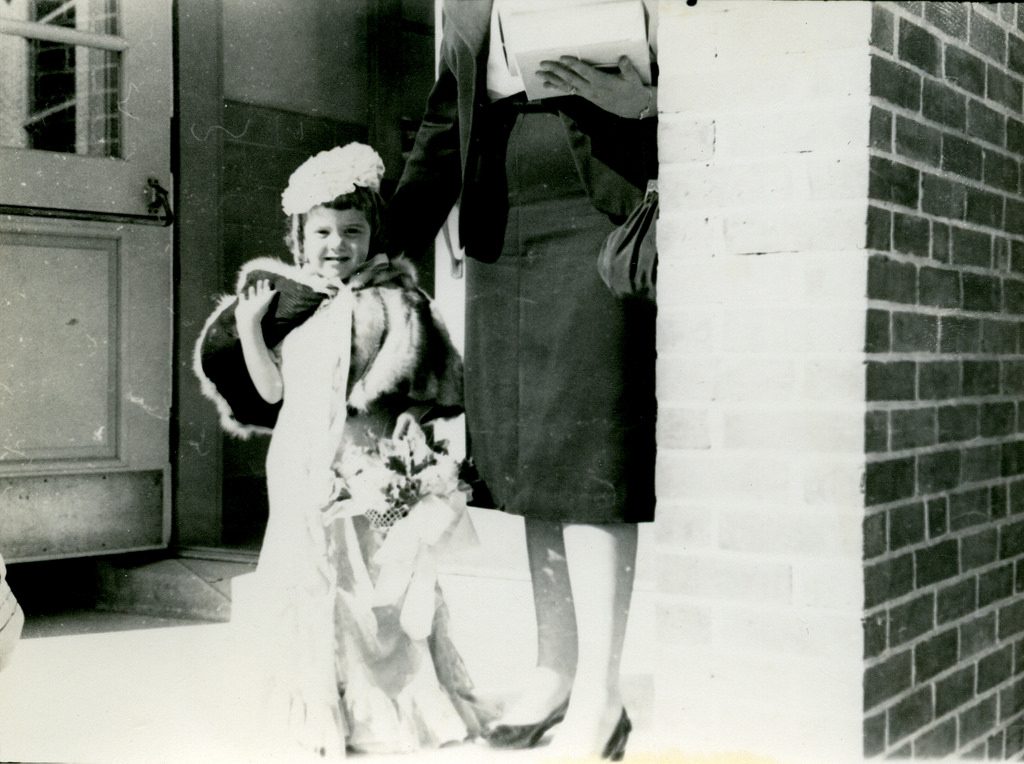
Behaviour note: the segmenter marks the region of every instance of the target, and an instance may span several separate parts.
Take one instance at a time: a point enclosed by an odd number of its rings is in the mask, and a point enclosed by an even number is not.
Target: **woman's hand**
[[[253,285],[242,291],[238,297],[238,304],[235,311],[236,324],[244,323],[251,325],[260,323],[268,310],[270,302],[277,293],[270,285],[269,280],[260,279]]]
[[[537,74],[543,81],[545,87],[567,95],[579,95],[605,110],[621,117],[638,118],[654,111],[654,89],[644,84],[638,72],[627,56],[619,58],[617,73],[603,71],[574,57],[564,56],[557,61],[550,60],[542,61]]]

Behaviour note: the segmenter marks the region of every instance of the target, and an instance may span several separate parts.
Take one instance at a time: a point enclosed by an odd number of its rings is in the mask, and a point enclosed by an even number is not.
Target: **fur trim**
[[[202,367],[201,351],[210,329],[227,309],[233,305],[251,273],[260,270],[276,274],[303,284],[320,293],[329,294],[328,282],[317,275],[304,271],[299,267],[271,257],[259,257],[245,263],[240,270],[236,282],[236,294],[220,296],[214,311],[206,320],[193,349],[192,369],[200,384],[201,394],[215,404],[218,412],[220,425],[227,433],[244,440],[255,434],[267,435],[273,432],[271,428],[243,423],[237,420],[228,402],[220,393],[214,384],[206,375]]]
[[[226,399],[221,395],[214,384],[206,375],[202,367],[201,350],[210,329],[224,311],[228,309],[236,300],[236,296],[226,295],[219,299],[216,309],[206,320],[193,349],[192,368],[194,374],[200,382],[200,390],[204,397],[213,402],[217,409],[221,427],[230,434],[244,440],[255,434],[270,434],[273,430],[263,427],[243,424],[236,419],[232,410]]]
[[[377,401],[390,394],[406,395],[410,400],[437,405],[449,415],[462,407],[462,363],[436,308],[428,296],[416,287],[416,268],[405,258],[394,258],[390,275],[382,271],[379,280],[355,291],[352,324],[352,372],[359,375],[346,396],[348,408],[364,413]],[[230,434],[243,439],[273,431],[268,427],[246,424],[237,420],[231,407],[203,371],[201,352],[209,330],[237,300],[236,294],[221,297],[214,312],[208,317],[194,347],[192,365],[203,395],[216,405],[221,426]],[[330,282],[297,267],[273,258],[259,258],[245,263],[236,281],[240,291],[252,271],[265,270],[304,284],[321,293],[330,294]]]

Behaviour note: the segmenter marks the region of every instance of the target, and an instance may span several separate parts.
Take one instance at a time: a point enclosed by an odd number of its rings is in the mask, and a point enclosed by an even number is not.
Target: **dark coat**
[[[493,109],[486,92],[486,68],[492,0],[444,0],[444,27],[439,72],[410,156],[389,207],[394,250],[417,258],[427,250],[456,201],[460,207],[459,239],[468,256],[490,263],[499,257],[503,241],[507,204],[507,192],[504,179],[505,142],[511,125],[508,110]],[[559,112],[565,124],[579,172],[595,207],[620,223],[640,201],[648,179],[657,176],[657,119],[628,119],[612,115],[580,97],[562,97],[544,101]]]

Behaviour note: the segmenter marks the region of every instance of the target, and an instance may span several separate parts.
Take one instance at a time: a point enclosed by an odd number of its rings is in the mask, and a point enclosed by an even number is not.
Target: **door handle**
[[[147,204],[147,211],[158,218],[164,227],[170,226],[174,221],[174,215],[170,203],[169,192],[162,186],[157,178],[149,177],[147,180],[147,188],[149,195],[149,200]],[[163,216],[159,215],[162,211]]]
[[[0,215],[5,215],[99,222],[168,226],[172,225],[175,219],[170,204],[169,192],[153,177],[147,179],[146,192],[148,196],[147,215],[45,207],[0,204]]]

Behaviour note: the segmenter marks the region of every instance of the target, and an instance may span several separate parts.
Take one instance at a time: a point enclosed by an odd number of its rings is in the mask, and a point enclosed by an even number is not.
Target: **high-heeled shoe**
[[[483,736],[493,747],[502,748],[519,749],[535,747],[549,730],[564,719],[568,705],[568,699],[552,710],[549,715],[540,721],[532,724],[514,725],[505,724],[497,725],[484,731]]]
[[[606,745],[602,754],[602,758],[614,761],[620,761],[623,759],[628,738],[632,729],[632,724],[624,708],[621,716]]]

